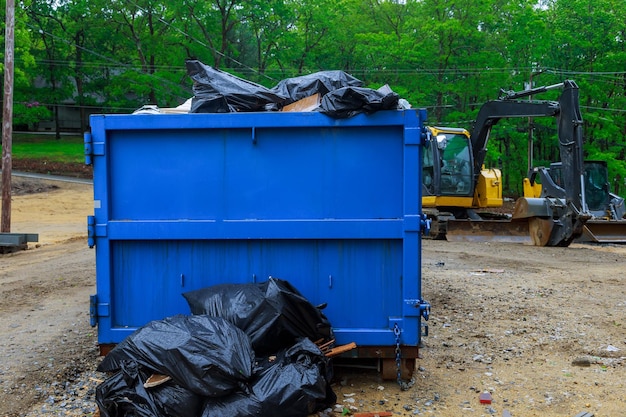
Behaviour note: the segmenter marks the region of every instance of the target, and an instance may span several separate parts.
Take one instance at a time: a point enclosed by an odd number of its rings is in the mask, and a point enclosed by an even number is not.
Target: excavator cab
[[[606,215],[612,202],[612,198],[617,196],[610,194],[610,185],[608,181],[608,169],[605,161],[584,161],[585,197],[589,210],[594,217],[600,217]]]
[[[610,192],[610,185],[608,179],[608,170],[606,161],[594,161],[586,160],[583,165],[584,201],[591,216],[585,223],[581,237],[577,237],[576,241],[581,242],[608,243],[626,243],[626,221],[624,217],[626,211],[624,199],[617,195]],[[524,180],[524,197],[556,197],[563,198],[565,194],[563,172],[561,162],[550,163],[549,169],[541,167],[535,168],[528,178]]]
[[[469,134],[465,129],[443,128],[432,127],[431,144],[423,151],[423,194],[435,196],[453,196],[468,197],[473,195],[473,178],[471,152]]]
[[[456,219],[480,218],[478,211],[488,208],[502,206],[502,183],[500,170],[495,168],[486,169],[481,165],[477,174],[475,170],[474,152],[470,138],[470,134],[466,129],[447,127],[434,127],[428,126],[429,139],[422,152],[422,206],[424,213],[432,220],[429,237],[436,239],[445,239],[447,232],[447,221]]]
[[[608,170],[605,161],[584,161],[585,200],[588,208],[592,215],[597,216],[601,213],[605,213],[609,203],[609,197]],[[550,164],[549,176],[558,184],[562,184],[562,163],[558,162]]]
[[[606,161],[598,161],[584,160],[584,200],[593,219],[621,220],[625,214],[624,199],[610,192],[610,185],[608,179],[608,170]],[[563,187],[564,182],[561,162],[550,163],[549,169],[541,168],[536,168],[529,178],[530,184],[533,188],[532,194],[525,189],[525,197],[553,197],[557,196],[563,198],[565,191]]]

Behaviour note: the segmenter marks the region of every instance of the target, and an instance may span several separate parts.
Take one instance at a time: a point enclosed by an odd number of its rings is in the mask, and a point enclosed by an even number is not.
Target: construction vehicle
[[[457,241],[484,241],[517,242],[542,246],[567,246],[575,239],[582,235],[584,224],[591,216],[586,206],[584,195],[582,144],[582,119],[579,108],[578,87],[574,81],[568,80],[562,83],[515,92],[504,92],[499,99],[487,102],[480,108],[471,134],[463,129],[429,127],[430,138],[423,154],[422,204],[424,212],[431,220],[431,237]],[[490,214],[485,209],[502,206],[502,179],[500,170],[483,168],[491,128],[503,118],[519,118],[523,117],[556,117],[558,125],[559,148],[562,166],[563,192],[557,196],[547,195],[540,197],[522,197],[517,200],[512,216]],[[563,89],[558,101],[521,99],[558,88]]]
[[[464,128],[432,127],[428,126],[428,131],[431,137],[429,144],[423,151],[422,180],[422,205],[424,213],[431,219],[430,237],[436,239],[445,239],[447,230],[448,222],[455,219],[492,220],[506,220],[508,217],[486,209],[499,208],[503,206],[501,169],[493,168],[486,168],[481,165],[480,173],[475,181],[473,173],[472,152],[473,148],[469,132]]]
[[[626,220],[624,216],[626,212],[625,202],[623,198],[610,192],[610,185],[608,179],[608,170],[606,161],[584,161],[585,201],[592,217],[586,222],[581,236],[577,238],[575,242],[612,243],[626,243]],[[562,187],[563,183],[562,162],[551,163],[549,168],[541,167],[534,168],[528,178],[524,179],[524,197],[565,196],[565,191]]]

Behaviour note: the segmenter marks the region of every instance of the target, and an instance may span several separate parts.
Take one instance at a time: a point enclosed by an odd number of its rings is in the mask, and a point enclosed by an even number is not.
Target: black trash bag
[[[249,337],[241,330],[222,318],[201,315],[193,316],[176,315],[163,320],[153,321],[139,329],[125,339],[112,350],[99,365],[97,370],[103,372],[113,372],[119,370],[123,360],[133,360],[151,372],[169,376],[179,385],[197,394],[208,397],[222,396],[244,386],[251,379],[254,356]]]
[[[348,118],[360,113],[365,113],[370,114],[380,110],[384,110],[397,109],[399,104],[399,95],[391,90],[388,86],[384,86],[377,90],[367,88],[351,87],[343,88],[330,92],[322,98],[320,106],[320,111],[328,116],[336,118]]]
[[[186,60],[187,73],[193,81],[193,90],[194,96],[192,100],[190,113],[217,113],[263,111],[279,109],[285,101],[284,97],[258,84],[248,81],[206,65],[197,60]]]
[[[183,294],[189,305],[192,314],[203,314],[224,318],[245,332],[250,338],[253,349],[259,357],[292,346],[298,338],[306,337],[316,341],[321,339],[327,341],[332,340],[332,332],[330,323],[320,309],[314,306],[288,282],[274,277],[265,282],[245,284],[223,284],[188,292]]]
[[[170,382],[165,383],[157,387],[145,388],[143,384],[150,374],[133,361],[122,361],[120,370],[115,374],[107,379],[96,387],[96,401],[102,417],[123,417],[130,416],[144,417],[164,416],[179,417],[198,416],[202,411],[204,399],[188,390]]]
[[[318,93],[323,96],[332,91],[345,87],[363,87],[363,82],[340,70],[334,71],[322,71],[311,74],[282,80],[274,87],[270,90],[283,97],[288,97],[288,101],[285,104],[291,103]]]
[[[205,402],[201,417],[243,417],[254,416],[259,417],[264,416],[263,411],[263,404],[252,394],[247,394],[236,392],[224,397],[216,398],[212,398]]]
[[[302,339],[292,347],[281,351],[274,357],[263,358],[255,370],[255,376],[252,386],[252,392],[248,396],[237,393],[232,394],[225,398],[215,399],[209,399],[205,404],[204,411],[202,417],[222,416],[237,417],[253,416],[266,417],[291,417],[306,416],[334,405],[336,401],[336,396],[331,387],[332,369],[330,361],[310,339]]]
[[[162,412],[162,416],[175,417],[183,417],[198,416],[202,410],[203,405],[206,398],[198,395],[183,387],[174,383],[167,382],[167,383],[146,390],[152,395],[157,406]]]
[[[119,371],[114,375],[108,378],[96,387],[96,401],[102,417],[122,417],[127,416],[148,417],[159,416],[159,411],[147,392],[143,386],[142,378],[139,372],[139,365],[134,361],[128,361],[124,360],[119,363]]]

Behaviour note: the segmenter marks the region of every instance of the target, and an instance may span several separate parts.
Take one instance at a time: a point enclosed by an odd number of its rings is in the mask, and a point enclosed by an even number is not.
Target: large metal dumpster
[[[406,110],[381,112],[338,120],[319,113],[268,113],[135,115],[92,115],[91,132],[85,135],[86,159],[94,168],[94,215],[88,219],[90,245],[95,245],[97,293],[91,300],[92,325],[97,325],[100,346],[115,344],[149,321],[190,311],[181,293],[221,283],[261,282],[272,276],[289,281],[314,304],[328,303],[324,312],[332,324],[338,345],[355,341],[359,348],[351,353],[361,357],[395,358],[399,343],[403,358],[417,358],[422,317],[427,318],[429,306],[421,296],[421,230],[424,226],[421,211],[420,163],[425,111]]]

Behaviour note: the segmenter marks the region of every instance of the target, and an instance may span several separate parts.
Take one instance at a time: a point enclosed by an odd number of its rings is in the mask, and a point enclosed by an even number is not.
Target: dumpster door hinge
[[[90,298],[89,306],[90,326],[95,327],[97,322],[96,309],[97,298],[96,295],[91,295]]]
[[[95,245],[95,235],[96,237],[95,228],[95,216],[90,215],[88,216],[87,217],[87,232],[88,244],[89,248],[93,248]]]
[[[87,131],[84,135],[84,145],[85,165],[93,165],[93,156],[104,156],[104,145],[102,142],[94,143],[92,134]]]
[[[92,137],[91,133],[87,132],[84,135],[84,144],[85,164],[88,165],[92,165],[93,163],[93,158],[92,160],[93,152],[93,146]]]
[[[94,328],[97,324],[99,317],[108,317],[110,313],[109,308],[109,303],[98,303],[98,299],[97,295],[91,295],[90,298],[89,308],[90,320],[90,325]]]

